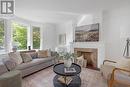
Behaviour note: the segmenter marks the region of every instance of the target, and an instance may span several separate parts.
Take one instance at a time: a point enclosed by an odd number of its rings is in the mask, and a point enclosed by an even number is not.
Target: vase
[[[72,60],[71,59],[68,59],[64,60],[64,66],[68,68],[71,67],[72,63]]]
[[[17,47],[15,46],[13,46],[12,51],[15,52],[17,51]]]

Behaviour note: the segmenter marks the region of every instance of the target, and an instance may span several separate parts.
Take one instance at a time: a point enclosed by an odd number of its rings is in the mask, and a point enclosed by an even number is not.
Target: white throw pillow
[[[83,56],[79,56],[81,57],[77,57],[77,64],[81,65],[79,66],[84,66],[84,60]]]
[[[21,57],[19,52],[13,52],[9,53],[9,56],[17,65],[23,63],[23,61]]]
[[[85,59],[83,57],[83,55],[79,57],[76,58],[80,60],[81,60]]]

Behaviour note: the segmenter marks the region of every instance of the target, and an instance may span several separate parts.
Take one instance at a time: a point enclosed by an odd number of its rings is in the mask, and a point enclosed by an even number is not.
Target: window
[[[17,23],[13,22],[12,24],[13,30],[13,48],[14,46],[17,47],[18,50],[23,50],[27,49],[27,27]]]
[[[40,47],[40,27],[34,27],[33,25],[33,49],[39,49]]]
[[[5,35],[4,30],[4,20],[0,20],[0,50],[4,50],[5,47],[4,46]]]

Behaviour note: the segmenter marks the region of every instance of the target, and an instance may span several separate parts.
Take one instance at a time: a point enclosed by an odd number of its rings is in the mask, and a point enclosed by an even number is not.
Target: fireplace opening
[[[84,59],[87,60],[86,68],[95,69],[97,69],[97,49],[89,48],[75,48],[74,51],[77,55],[78,57],[83,56]]]

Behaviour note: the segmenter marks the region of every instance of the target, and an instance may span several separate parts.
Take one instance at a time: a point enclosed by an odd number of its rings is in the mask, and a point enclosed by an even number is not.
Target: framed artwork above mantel
[[[75,29],[75,42],[98,42],[99,40],[99,23],[95,23],[97,24],[93,24],[81,26],[77,26]]]

